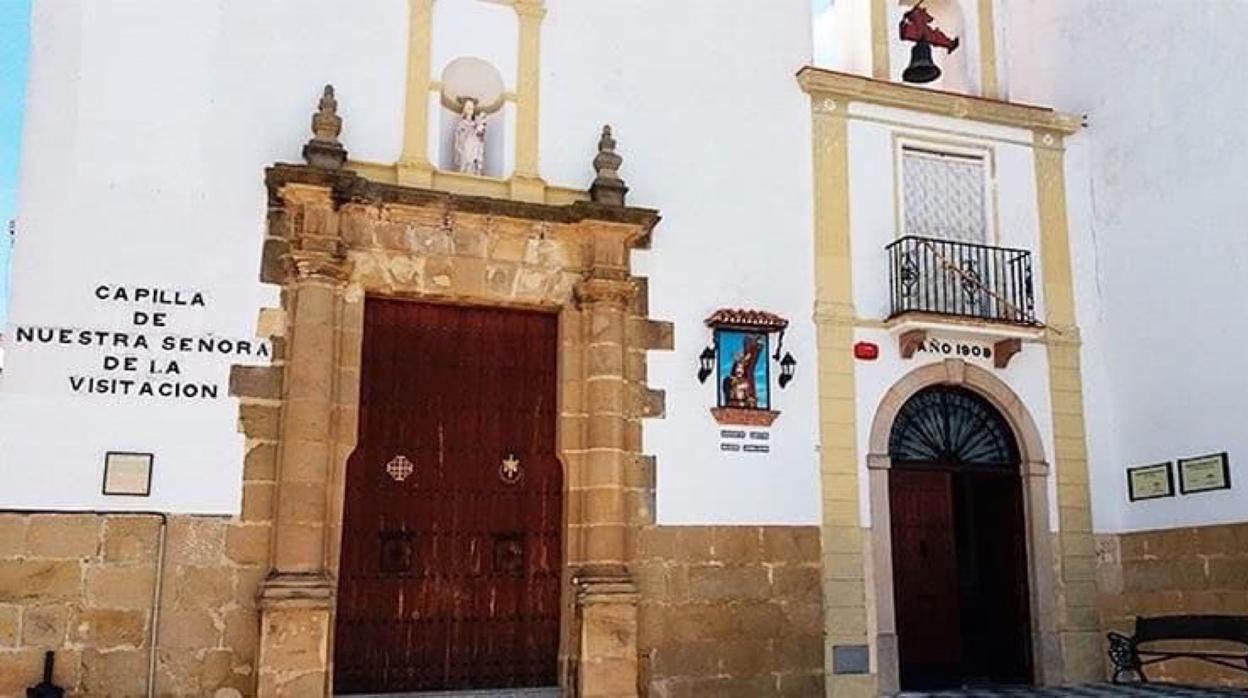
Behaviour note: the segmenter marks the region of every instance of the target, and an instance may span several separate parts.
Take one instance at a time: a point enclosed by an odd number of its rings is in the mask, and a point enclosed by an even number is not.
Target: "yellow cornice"
[[[861,102],[1038,131],[1046,131],[1069,135],[1081,129],[1081,117],[1063,113],[1047,108],[934,90],[807,66],[798,72],[797,79],[803,90],[814,97],[829,98],[852,102]]]
[[[539,19],[544,18],[546,14],[546,9],[544,5],[544,0],[512,0],[512,4],[517,14],[522,17],[529,17]]]

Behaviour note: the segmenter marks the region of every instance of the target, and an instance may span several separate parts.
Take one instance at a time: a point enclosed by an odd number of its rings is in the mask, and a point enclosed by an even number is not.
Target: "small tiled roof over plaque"
[[[788,324],[788,320],[773,313],[757,310],[735,309],[719,309],[704,321],[708,327],[716,327],[729,326],[747,328],[752,328],[769,331],[780,331],[786,328]]]

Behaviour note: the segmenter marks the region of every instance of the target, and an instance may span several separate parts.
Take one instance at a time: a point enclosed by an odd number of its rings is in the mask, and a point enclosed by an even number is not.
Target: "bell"
[[[941,76],[941,69],[932,61],[931,46],[927,41],[919,40],[912,46],[910,63],[902,74],[902,79],[909,83],[927,83],[935,80]]]

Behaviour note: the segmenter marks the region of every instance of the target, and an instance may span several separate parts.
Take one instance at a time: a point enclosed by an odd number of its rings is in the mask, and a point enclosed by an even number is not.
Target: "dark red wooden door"
[[[1002,684],[1019,684],[1031,681],[1029,609],[1024,515],[1020,479],[1016,473],[961,474],[964,496],[959,513],[964,554],[960,556],[962,588],[962,624],[964,640],[964,675]]]
[[[909,687],[941,684],[959,673],[962,654],[960,625],[957,548],[951,471],[913,470],[895,468],[890,471],[890,508],[895,611],[903,685]]]
[[[562,475],[555,448],[557,322],[554,316],[535,312],[456,307],[369,298],[365,311],[358,446],[348,462],[334,657],[335,693],[352,693],[541,686],[555,685],[559,637],[562,510]]]

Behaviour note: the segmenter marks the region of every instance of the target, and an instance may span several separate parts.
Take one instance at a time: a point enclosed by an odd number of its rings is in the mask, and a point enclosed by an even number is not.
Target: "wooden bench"
[[[1113,682],[1118,683],[1124,674],[1135,673],[1140,681],[1148,682],[1143,668],[1148,665],[1176,658],[1191,658],[1248,673],[1248,616],[1214,615],[1177,615],[1158,617],[1137,617],[1133,636],[1128,636],[1115,632],[1109,632],[1109,657],[1114,667]],[[1238,653],[1225,651],[1147,649],[1140,647],[1146,642],[1207,640],[1239,643],[1244,646],[1244,651]]]

